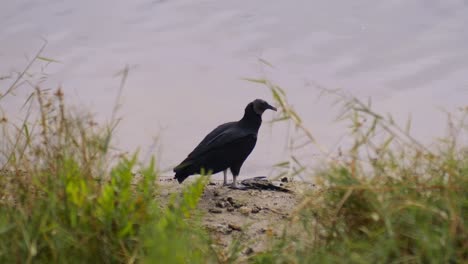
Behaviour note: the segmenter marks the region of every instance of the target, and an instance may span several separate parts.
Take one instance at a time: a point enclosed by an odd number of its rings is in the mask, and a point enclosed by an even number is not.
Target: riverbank
[[[315,186],[310,183],[292,181],[286,182],[286,177],[282,182],[274,182],[291,192],[249,189],[243,190],[232,189],[222,185],[222,181],[212,181],[206,186],[198,204],[197,208],[202,214],[202,224],[209,232],[212,237],[215,246],[222,256],[227,256],[235,243],[240,247],[237,251],[240,255],[240,259],[244,259],[256,253],[265,251],[270,246],[273,239],[280,237],[285,229],[292,233],[294,229],[288,226],[295,208],[305,194],[316,190]],[[160,189],[159,198],[163,201],[167,201],[175,193],[181,193],[183,185],[190,184],[194,180],[189,178],[182,186],[170,177],[162,177],[159,181]]]
[[[468,230],[466,218],[468,214],[468,151],[466,147],[468,108],[462,108],[448,118],[448,133],[444,138],[429,146],[424,145],[411,135],[408,127],[400,128],[392,118],[378,114],[367,104],[354,97],[339,96],[343,109],[342,119],[349,123],[351,145],[335,155],[326,155],[317,167],[312,166],[310,157],[300,156],[292,146],[290,159],[275,165],[277,175],[287,176],[288,180],[277,184],[293,192],[279,192],[267,190],[232,190],[215,182],[210,183],[208,177],[192,177],[183,184],[165,178],[156,165],[156,156],[142,164],[137,153],[116,153],[109,142],[118,120],[113,120],[106,126],[98,126],[91,116],[67,110],[60,88],[53,93],[36,88],[27,101],[34,113],[40,113],[37,119],[25,120],[19,125],[3,117],[1,124],[1,159],[5,161],[0,179],[0,263],[155,263],[342,263],[414,262],[419,263],[463,263],[468,257]],[[288,122],[297,129],[296,138],[301,138],[302,147],[322,148],[287,101],[285,90],[266,80],[251,80],[266,85],[272,93],[281,117],[280,122]],[[297,177],[313,177],[316,189],[303,182],[289,181]]]

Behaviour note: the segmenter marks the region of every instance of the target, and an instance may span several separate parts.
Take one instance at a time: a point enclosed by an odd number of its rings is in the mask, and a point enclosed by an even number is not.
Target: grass
[[[24,107],[27,111],[26,117],[21,124],[9,121],[2,108],[0,161],[2,159],[0,178],[0,263],[152,263],[156,260],[166,263],[207,263],[215,261],[216,255],[212,252],[210,239],[204,229],[200,227],[199,214],[195,209],[206,183],[206,178],[201,178],[181,193],[173,195],[167,206],[162,206],[155,197],[158,191],[156,181],[158,174],[154,159],[148,164],[139,164],[137,153],[130,155],[118,155],[111,147],[112,134],[118,121],[112,120],[108,125],[100,126],[89,115],[67,109],[62,90],[51,91],[34,87],[34,91],[27,99]],[[8,100],[25,75],[26,69],[2,95],[1,100]],[[39,53],[34,60],[39,60]]]
[[[331,91],[320,88],[322,92],[335,97],[342,111],[338,119],[349,124],[349,137],[354,140],[347,150],[342,150],[338,156],[332,158],[327,154],[323,165],[314,176],[319,189],[305,196],[291,218],[292,225],[302,226],[304,236],[288,235],[287,229],[284,236],[273,243],[271,249],[252,258],[252,263],[462,263],[468,262],[468,150],[466,143],[468,128],[467,122],[468,108],[460,108],[458,113],[448,115],[448,135],[429,148],[410,135],[410,122],[404,130],[396,124],[391,116],[385,117],[373,111],[370,103],[364,103],[358,99],[339,91]],[[282,109],[282,116],[278,120],[291,122],[297,128],[298,136],[307,136],[311,144],[320,149],[311,132],[302,125],[302,121],[287,102],[286,95],[280,87],[265,80],[252,80],[267,86]],[[295,157],[293,150],[294,172],[305,172],[307,162]]]
[[[34,90],[25,101],[26,116],[20,124],[8,120],[6,112],[1,109],[0,180],[0,263],[220,263],[241,261],[237,258],[226,259],[213,249],[209,234],[200,224],[200,213],[196,208],[206,183],[204,176],[179,194],[174,194],[165,207],[156,199],[158,171],[154,159],[148,164],[139,164],[138,151],[131,155],[121,155],[112,150],[112,135],[118,122],[115,118],[115,111],[109,125],[97,125],[91,115],[71,111],[66,107],[62,90],[49,91],[33,86]],[[309,140],[304,146],[319,149],[325,156],[322,168],[310,168],[310,162],[294,154],[296,149],[292,146],[291,157],[278,167],[284,169],[280,174],[314,176],[318,189],[307,193],[294,211],[282,236],[272,239],[270,249],[256,253],[243,261],[251,263],[463,263],[468,260],[468,149],[466,145],[468,109],[464,108],[458,113],[448,116],[448,135],[429,148],[410,135],[409,125],[402,129],[390,118],[374,112],[370,104],[338,91],[321,90],[335,97],[342,110],[339,119],[349,124],[349,136],[354,141],[336,156],[331,156],[318,142],[289,103],[283,89],[267,80],[249,79],[268,87],[282,114],[275,122],[288,122],[297,129],[297,136]],[[33,62],[41,59],[47,61],[39,52],[0,97],[0,101],[7,100],[22,81]],[[290,226],[301,230],[300,234],[290,232]],[[124,71],[122,82],[123,87],[128,71]],[[235,242],[233,248],[243,248]],[[239,252],[231,252],[230,256],[237,256]]]
[[[175,195],[167,208],[162,208],[154,198],[158,188],[155,183],[158,174],[153,161],[146,165],[137,165],[137,154],[118,157],[109,169],[105,169],[109,158],[109,129],[96,129],[92,121],[82,116],[66,115],[60,90],[49,97],[37,89],[35,95],[41,110],[39,129],[33,130],[26,123],[10,138],[5,135],[8,153],[0,181],[0,193],[2,200],[0,219],[0,263],[13,263],[49,262],[58,263],[118,263],[149,262],[153,259],[161,259],[173,263],[184,263],[188,258],[195,263],[203,263],[211,257],[207,234],[198,226],[195,209],[206,182],[202,178],[183,192],[182,196]],[[191,243],[198,240],[195,246]],[[13,129],[3,128],[8,131]]]

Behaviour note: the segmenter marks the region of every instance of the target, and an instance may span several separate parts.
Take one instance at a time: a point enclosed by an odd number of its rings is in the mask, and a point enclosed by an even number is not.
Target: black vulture
[[[239,121],[226,123],[219,126],[209,133],[187,157],[187,158],[174,168],[175,177],[180,184],[190,175],[210,172],[214,174],[224,170],[224,185],[227,185],[227,169],[230,169],[233,176],[233,182],[232,187],[237,189],[236,179],[244,162],[252,151],[256,144],[258,131],[262,122],[261,116],[265,110],[270,109],[276,111],[277,109],[261,99],[257,99],[246,106],[244,116]]]

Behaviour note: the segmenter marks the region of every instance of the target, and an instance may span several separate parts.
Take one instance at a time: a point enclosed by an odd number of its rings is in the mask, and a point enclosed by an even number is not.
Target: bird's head
[[[269,104],[265,101],[261,99],[257,99],[250,103],[252,106],[255,113],[261,116],[265,110],[269,109],[275,111],[277,111],[277,108],[274,107]]]

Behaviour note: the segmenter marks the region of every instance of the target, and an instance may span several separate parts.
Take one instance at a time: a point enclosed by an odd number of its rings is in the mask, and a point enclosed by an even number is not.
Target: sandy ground
[[[211,234],[214,242],[218,250],[224,254],[229,255],[229,253],[235,245],[231,242],[235,240],[239,240],[240,251],[242,255],[241,258],[247,257],[255,252],[261,252],[267,248],[272,237],[281,235],[284,229],[288,227],[288,222],[292,212],[299,201],[302,193],[313,188],[313,185],[302,182],[275,182],[275,185],[281,186],[292,191],[291,193],[277,191],[249,189],[245,190],[236,190],[222,185],[222,181],[218,181],[212,180],[206,188],[199,204],[199,208],[203,213],[203,224]],[[168,197],[173,193],[181,190],[185,184],[190,184],[190,179],[185,182],[181,185],[169,178],[161,179],[161,198]]]

